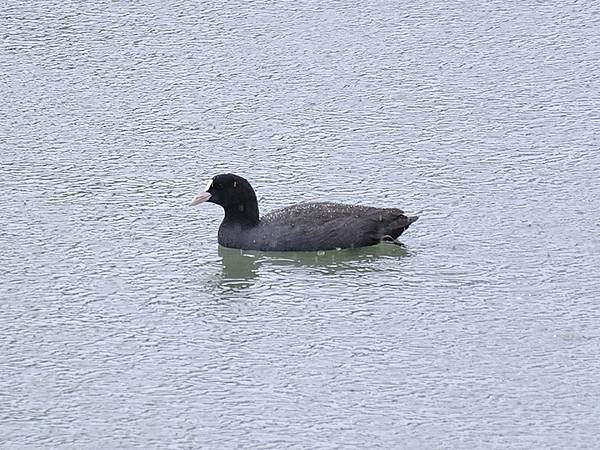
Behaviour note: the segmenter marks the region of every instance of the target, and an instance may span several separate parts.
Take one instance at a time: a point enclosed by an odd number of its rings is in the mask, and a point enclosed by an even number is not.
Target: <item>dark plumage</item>
[[[212,179],[205,191],[197,195],[191,205],[195,205],[208,201],[224,207],[225,215],[218,232],[218,242],[226,247],[250,250],[283,251],[308,251],[363,247],[377,244],[383,241],[393,242],[419,217],[406,215],[402,210],[394,208],[381,208],[324,202],[314,203],[302,203],[273,211],[260,218],[255,192],[246,179],[233,174],[220,174]]]

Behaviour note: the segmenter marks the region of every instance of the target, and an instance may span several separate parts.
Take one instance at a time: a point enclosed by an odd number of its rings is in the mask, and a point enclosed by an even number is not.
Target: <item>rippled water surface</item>
[[[600,9],[595,2],[416,2],[239,2],[215,3],[175,2],[5,2],[0,15],[0,328],[0,444],[4,447],[114,448],[341,447],[425,448],[596,447],[600,420],[600,182],[600,80]],[[216,234],[223,213],[216,205],[187,206],[209,176],[226,171],[240,173],[255,185],[263,212],[306,199],[399,207],[422,216],[402,237],[405,247],[386,245],[340,252],[267,254],[218,248]]]

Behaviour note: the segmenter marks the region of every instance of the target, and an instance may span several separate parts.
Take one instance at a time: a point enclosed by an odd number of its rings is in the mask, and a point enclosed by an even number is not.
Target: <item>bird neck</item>
[[[225,209],[225,216],[224,221],[228,222],[241,223],[251,226],[257,225],[259,221],[259,211],[257,201],[241,201]]]

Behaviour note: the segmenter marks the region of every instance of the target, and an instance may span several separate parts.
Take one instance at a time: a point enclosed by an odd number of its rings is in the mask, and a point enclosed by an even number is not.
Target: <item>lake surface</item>
[[[0,401],[0,447],[11,448],[588,448],[597,446],[600,410],[600,8],[596,2],[414,2],[142,2],[33,2],[5,2],[0,17]],[[405,248],[387,245],[338,252],[265,254],[219,248],[216,235],[223,211],[212,203],[193,209],[188,203],[212,175],[227,171],[246,176],[256,189],[263,212],[300,201],[331,201],[399,207],[422,216],[402,237]]]

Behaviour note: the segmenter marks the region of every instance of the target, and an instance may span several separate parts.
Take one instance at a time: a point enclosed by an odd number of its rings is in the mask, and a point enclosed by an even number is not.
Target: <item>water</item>
[[[0,306],[0,442],[3,447],[282,448],[382,447],[387,448],[594,447],[600,427],[600,321],[600,199],[598,137],[600,122],[600,10],[594,2],[533,3],[478,2],[414,3],[237,3],[155,2],[137,3],[9,2],[0,16],[0,184]],[[397,206],[422,216],[402,238],[405,245],[309,254],[266,254],[219,249],[215,237],[222,213],[215,205],[187,206],[209,177],[225,171],[239,173],[254,183],[263,211],[308,199]]]

